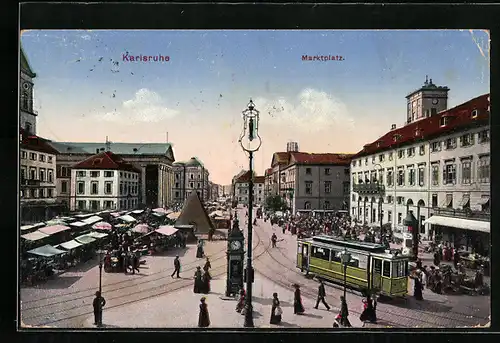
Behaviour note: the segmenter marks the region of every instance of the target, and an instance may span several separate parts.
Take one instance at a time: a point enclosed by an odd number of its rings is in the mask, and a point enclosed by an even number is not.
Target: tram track
[[[273,273],[272,274],[264,273],[259,267],[259,273],[266,278],[287,288],[294,283],[299,283],[304,284],[304,275],[275,257],[272,251],[278,251],[278,254],[282,255],[286,260],[294,264],[297,263],[287,256],[277,247],[267,251],[269,256],[274,263],[270,264],[262,264]],[[422,319],[422,314],[428,314],[428,311],[413,308],[407,309],[401,314],[401,307],[397,312],[397,316],[406,318],[409,322],[422,324],[434,327],[438,326],[444,328],[449,326],[437,325],[435,321],[431,321]],[[488,319],[487,318],[476,316],[469,314],[453,311],[449,311],[446,313],[454,313],[453,317],[437,314],[434,310],[431,316],[448,320],[451,322],[460,322],[464,325],[471,325],[470,321],[462,319],[465,316],[483,321]],[[309,285],[301,287],[302,293],[314,299],[317,297],[317,289]],[[390,317],[394,315],[390,309],[379,308],[382,307],[391,307],[391,305],[380,302],[377,308],[377,313],[381,313],[387,315],[384,317]],[[299,281],[284,274],[283,269],[295,275],[300,276],[302,281]],[[382,316],[384,322],[395,327],[401,327],[401,325],[393,321],[388,320]],[[362,312],[352,308],[351,305],[350,312],[359,315]],[[254,234],[258,240],[263,241],[256,229]],[[340,303],[340,297],[330,296],[327,298],[333,298]],[[272,266],[278,264],[280,270],[273,270]],[[276,275],[278,275],[287,281],[277,280]]]

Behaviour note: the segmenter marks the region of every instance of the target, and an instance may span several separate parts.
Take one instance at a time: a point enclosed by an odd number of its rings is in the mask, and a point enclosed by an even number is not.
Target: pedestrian
[[[329,309],[330,311],[330,306],[326,303],[325,298],[326,294],[325,287],[322,279],[320,282],[318,289],[317,301],[315,307],[313,308],[317,309],[320,302],[320,301],[324,304],[328,311]]]
[[[273,249],[275,246],[276,248],[277,237],[275,233],[273,233],[271,237],[271,241]]]
[[[294,314],[302,314],[306,311],[305,310],[303,306],[301,298],[300,287],[298,284],[294,284],[293,287],[295,287],[294,298]]]
[[[124,274],[127,274],[128,271],[129,261],[127,254],[124,251],[121,256],[122,256],[122,266]]]
[[[433,264],[437,267],[438,265],[439,267],[440,259],[440,254],[439,250],[438,250],[434,252]]]
[[[454,266],[456,270],[457,268],[457,266],[460,261],[460,256],[458,250],[459,249],[454,249],[453,260]]]
[[[210,275],[209,271],[211,268],[211,264],[209,258],[210,257],[206,257],[206,261],[204,266],[203,268],[204,272],[208,273],[209,279],[211,279],[211,275]]]
[[[136,270],[139,274],[140,272],[139,267],[140,261],[138,256],[138,252],[136,249],[132,258],[132,271],[134,275]]]
[[[244,306],[245,302],[245,294],[246,294],[244,289],[242,288],[240,291],[240,297],[236,307],[236,312],[241,313],[242,310]]]
[[[413,278],[414,282],[414,295],[415,299],[420,301],[423,300],[422,291],[421,271],[417,269],[416,274]]]
[[[373,301],[370,295],[368,294],[366,298],[367,299],[363,299],[364,308],[363,311],[360,316],[360,320],[363,322],[368,321],[375,323],[376,322],[376,318],[374,306]]]
[[[206,302],[206,298],[202,297],[200,300],[199,310],[199,314],[198,327],[208,327],[210,326],[210,322],[208,308]]]
[[[205,271],[202,276],[202,285],[203,285],[202,289],[202,293],[206,294],[210,293],[210,276],[208,272],[209,271]]]
[[[94,321],[94,325],[98,326],[102,326],[102,315],[103,307],[105,306],[106,302],[104,298],[102,296],[100,291],[95,292],[95,298],[93,301]]]
[[[198,265],[194,275],[194,293],[201,293],[202,283],[202,276],[201,267],[199,266]]]
[[[276,325],[281,323],[282,314],[282,310],[280,306],[280,302],[278,298],[278,294],[276,293],[277,292],[273,293],[272,307],[270,320],[270,324],[276,324]]]
[[[341,303],[341,307],[339,315],[338,314],[337,318],[342,326],[345,327],[351,327],[351,325],[348,319],[349,314],[348,309],[348,307],[344,296],[342,296],[340,297]]]
[[[181,266],[180,262],[179,257],[177,254],[174,260],[174,270],[171,275],[172,279],[176,273],[178,279],[180,277],[179,275]]]

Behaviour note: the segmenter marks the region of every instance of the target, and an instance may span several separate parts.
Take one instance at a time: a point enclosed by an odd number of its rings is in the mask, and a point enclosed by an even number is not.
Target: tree
[[[266,198],[265,203],[265,207],[270,210],[275,211],[279,211],[284,210],[288,207],[285,200],[282,196],[278,195],[271,195]]]

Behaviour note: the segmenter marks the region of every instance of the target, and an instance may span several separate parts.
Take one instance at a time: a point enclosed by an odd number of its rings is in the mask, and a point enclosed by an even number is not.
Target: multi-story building
[[[57,201],[56,180],[56,157],[57,151],[50,146],[45,139],[28,133],[21,128],[20,133],[20,197],[21,223],[32,223],[47,220],[63,210],[60,202]]]
[[[69,204],[70,196],[71,166],[85,159],[101,152],[110,151],[119,156],[127,162],[132,164],[136,168],[140,170],[139,189],[139,202],[140,206],[146,206],[151,208],[160,207],[168,207],[173,201],[173,195],[172,191],[174,183],[174,175],[172,165],[174,161],[174,154],[171,145],[167,143],[120,143],[110,142],[106,139],[106,143],[68,142],[49,142],[58,152],[57,162],[58,192],[58,198],[63,201]]]
[[[33,108],[34,90],[34,84],[33,80],[36,76],[32,69],[22,48],[20,50],[20,81],[19,85],[20,89],[20,95],[19,97],[20,101],[19,126],[25,130],[25,131],[36,135],[37,133],[36,119],[38,114]]]
[[[192,157],[188,162],[177,162],[173,164],[174,176],[173,198],[175,203],[183,203],[189,196],[193,192],[197,192],[202,201],[208,201],[210,193],[209,172],[198,158]]]
[[[217,201],[222,195],[222,186],[213,182],[209,181],[210,188],[209,189],[209,200],[213,201]]]
[[[306,153],[294,151],[274,153],[271,168],[266,171],[265,187],[267,195],[279,195],[285,198],[294,214],[300,210],[339,210],[348,208],[350,187],[350,174],[349,167],[351,160],[352,154],[324,153]]]
[[[362,150],[353,157],[351,167],[351,213],[359,222],[374,225],[390,223],[394,229],[407,230],[403,222],[409,210],[420,220],[420,233],[426,236],[433,231],[442,235],[444,239],[452,242],[461,240],[463,245],[469,247],[479,242],[487,242],[489,230],[490,173],[489,94],[482,95],[450,109],[446,109],[448,88],[435,86],[432,81],[408,96],[407,124],[398,128],[393,124],[391,130],[375,141],[364,146]]]
[[[136,208],[139,204],[139,196],[140,170],[108,150],[90,157],[72,166],[71,173],[70,200],[70,209],[73,211],[97,211],[109,209],[116,210],[124,210]]]
[[[250,194],[249,189],[249,184],[251,176],[250,170],[236,178],[234,183],[235,195],[235,199],[238,204],[248,205],[249,197]],[[254,196],[253,200],[253,204],[259,206],[263,205],[265,200],[264,191],[264,176],[254,176],[253,181],[253,192]]]

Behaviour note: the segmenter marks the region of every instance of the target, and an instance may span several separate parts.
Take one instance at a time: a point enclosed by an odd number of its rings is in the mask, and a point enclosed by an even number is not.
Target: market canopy
[[[108,234],[106,233],[101,233],[93,231],[93,232],[88,233],[86,236],[98,239],[100,239],[108,236]]]
[[[167,210],[163,208],[156,208],[152,210],[153,212],[167,214]]]
[[[136,219],[129,215],[124,215],[117,218],[118,219],[122,220],[128,223],[134,222],[137,221]]]
[[[167,219],[168,218],[172,220],[174,220],[178,219],[181,214],[181,212],[173,212],[175,213],[171,213],[167,215]]]
[[[98,216],[93,216],[89,218],[87,218],[81,221],[89,225],[96,223],[103,220],[102,219],[102,218]]]
[[[224,217],[224,213],[222,211],[218,210],[215,211],[209,214],[211,215],[208,215],[212,218],[217,217]]]
[[[49,226],[38,229],[38,231],[48,235],[52,235],[70,229],[70,227],[62,225],[52,225],[54,226]]]
[[[106,222],[102,221],[101,222],[95,223],[92,227],[93,229],[98,230],[110,230],[112,229],[112,225]]]
[[[80,214],[74,216],[76,217],[79,218],[87,218],[93,215],[93,213],[88,213],[84,214]]]
[[[139,224],[135,226],[131,231],[138,233],[144,233],[144,234],[149,232],[150,230],[149,226],[146,224]]]
[[[71,223],[68,225],[78,227],[82,227],[88,224],[82,221],[77,221],[72,223]]]
[[[28,251],[28,253],[40,256],[47,257],[63,254],[65,253],[65,251],[57,249],[50,245],[44,245],[46,246],[39,247]]]
[[[55,219],[51,220],[44,223],[48,226],[62,225],[66,225],[66,221],[61,219]]]
[[[137,210],[131,211],[131,213],[136,214],[140,214],[144,212],[144,210],[140,209],[141,210]]]
[[[36,223],[38,224],[27,225],[21,226],[20,229],[22,231],[26,231],[37,228],[43,227],[47,224],[43,223]]]
[[[51,236],[46,234],[42,233],[44,232],[37,231],[36,231],[23,235],[21,235],[21,239],[22,238],[29,241],[35,241]]]
[[[83,245],[74,240],[70,240],[70,241],[65,242],[58,245],[59,246],[67,250],[71,250],[81,246]]]
[[[485,221],[481,221],[459,218],[443,216],[434,215],[426,220],[423,224],[430,224],[456,228],[467,230],[484,232],[486,233],[490,233],[490,222]]]
[[[75,238],[75,240],[82,244],[88,244],[92,243],[96,241],[96,239],[92,237],[87,234],[86,235],[82,235]]]
[[[163,217],[167,214],[158,212],[154,212],[151,214],[157,217]]]
[[[163,235],[168,236],[175,234],[175,233],[179,230],[172,226],[161,226],[154,232],[157,232]]]

